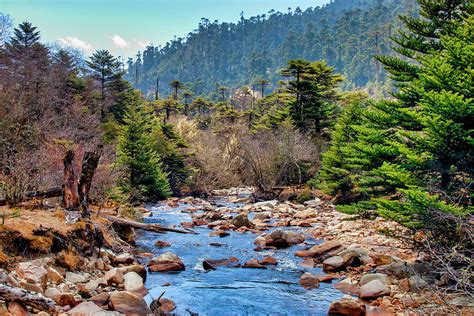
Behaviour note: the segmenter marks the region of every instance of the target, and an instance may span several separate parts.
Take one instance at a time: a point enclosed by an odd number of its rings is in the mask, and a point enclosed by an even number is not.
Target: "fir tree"
[[[136,92],[133,99],[129,101],[127,111],[125,115],[124,122],[119,138],[119,142],[117,150],[118,160],[118,164],[124,169],[124,175],[121,179],[120,187],[123,193],[128,194],[131,201],[142,200],[156,200],[164,198],[168,196],[170,192],[170,187],[168,182],[167,175],[163,170],[152,134],[153,126],[156,122],[150,109],[142,101],[140,95]]]

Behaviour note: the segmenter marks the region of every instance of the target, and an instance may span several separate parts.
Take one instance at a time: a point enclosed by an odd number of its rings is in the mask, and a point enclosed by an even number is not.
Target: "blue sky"
[[[15,24],[28,20],[40,29],[43,42],[55,42],[81,49],[87,55],[97,49],[107,49],[117,56],[128,57],[143,49],[148,43],[163,44],[175,36],[184,36],[197,27],[197,25],[202,17],[223,22],[234,22],[238,20],[242,11],[245,17],[266,13],[272,9],[286,13],[290,6],[293,10],[298,6],[303,10],[326,3],[329,0],[0,0],[0,11],[9,14],[14,20]]]

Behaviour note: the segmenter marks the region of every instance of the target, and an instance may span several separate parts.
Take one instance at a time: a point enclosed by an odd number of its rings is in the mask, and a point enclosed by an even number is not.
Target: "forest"
[[[185,83],[189,91],[195,95],[219,95],[218,90],[220,86],[229,87],[229,94],[244,85],[251,87],[258,94],[257,84],[261,79],[269,82],[268,88],[272,90],[277,89],[279,80],[283,80],[279,72],[290,59],[324,60],[347,79],[340,85],[343,90],[349,90],[365,88],[373,95],[382,95],[390,89],[390,80],[383,68],[371,57],[376,54],[388,54],[392,52],[390,38],[402,24],[396,17],[401,14],[416,15],[416,0],[363,0],[353,1],[335,0],[321,7],[310,8],[304,11],[299,8],[283,13],[273,10],[258,16],[246,18],[243,12],[238,23],[223,23],[203,19],[196,29],[184,38],[176,38],[162,46],[150,46],[137,54],[135,58],[128,58],[126,79],[147,95],[154,95],[157,79],[165,84],[159,85],[160,94],[168,94],[166,83],[177,79]]]
[[[0,277],[0,312],[18,309],[33,313],[76,313],[108,310],[129,314],[207,313],[212,314],[277,314],[280,307],[288,314],[381,315],[473,312],[474,275],[472,270],[474,173],[474,3],[467,0],[367,0],[351,1],[335,0],[321,7],[243,18],[237,24],[203,21],[186,39],[176,38],[162,47],[149,46],[126,64],[103,48],[86,57],[76,50],[42,42],[40,29],[26,21],[14,26],[9,14],[0,14]],[[218,292],[215,279],[206,279],[235,267],[256,269],[251,278],[276,279],[275,302],[260,306],[250,293]],[[276,288],[285,282],[316,291],[326,291],[326,283],[335,280],[334,288],[353,297],[336,297],[332,303],[316,303],[296,290]],[[193,278],[184,271],[193,270],[210,286],[186,288]],[[277,266],[291,275],[286,282],[271,266]],[[217,303],[193,302],[193,298],[207,295]],[[227,295],[238,303],[230,308],[222,301]],[[282,292],[294,293],[290,302],[278,297]],[[83,278],[98,278],[92,285]],[[291,248],[291,254],[281,252],[281,248]],[[206,241],[210,250],[199,250]],[[294,269],[284,263],[295,260]]]

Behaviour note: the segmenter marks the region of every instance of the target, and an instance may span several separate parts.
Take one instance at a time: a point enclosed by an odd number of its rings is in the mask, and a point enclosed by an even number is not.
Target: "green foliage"
[[[162,164],[160,161],[155,142],[152,136],[153,127],[156,122],[152,113],[151,109],[144,104],[138,92],[136,92],[134,100],[129,103],[127,111],[125,115],[124,122],[119,138],[119,143],[117,148],[118,164],[124,170],[124,175],[120,180],[120,187],[123,192],[129,195],[130,201],[141,200],[156,200],[168,197],[170,189],[167,175],[162,169]]]
[[[202,19],[196,29],[187,36],[172,40],[162,47],[149,46],[137,60],[131,60],[127,77],[135,86],[143,91],[149,91],[149,86],[154,86],[157,75],[166,82],[179,78],[196,96],[209,95],[216,91],[216,85],[223,85],[233,88],[256,82],[255,90],[260,90],[259,80],[266,80],[270,84],[264,89],[269,91],[281,78],[278,72],[288,61],[293,59],[324,60],[347,78],[342,87],[347,90],[359,87],[369,87],[375,93],[388,83],[388,78],[372,57],[377,54],[387,54],[391,51],[389,38],[401,22],[396,18],[399,13],[411,14],[416,6],[414,1],[384,0],[362,0],[358,1],[334,0],[321,7],[310,8],[304,11],[297,9],[283,13],[273,10],[265,14],[248,18],[243,18],[237,23],[223,23]],[[161,94],[169,93],[171,89],[163,85]],[[216,95],[216,100],[222,100]]]
[[[289,104],[290,114],[296,126],[306,132],[310,132],[320,136],[324,135],[329,127],[333,124],[338,108],[336,101],[340,98],[335,89],[342,80],[341,76],[334,73],[334,69],[327,66],[325,62],[310,62],[303,60],[292,60],[288,62],[288,66],[281,71],[283,76],[292,78],[288,84],[287,92],[295,97]]]
[[[307,201],[312,200],[314,197],[310,190],[306,190],[299,193],[296,199],[296,202],[302,204]]]
[[[5,221],[8,219],[19,217],[21,215],[19,210],[17,209],[9,210],[5,208],[0,211],[0,214],[1,226],[5,225]]]

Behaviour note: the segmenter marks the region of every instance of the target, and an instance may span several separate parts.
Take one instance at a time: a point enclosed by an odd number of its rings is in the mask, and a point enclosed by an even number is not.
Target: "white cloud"
[[[111,37],[113,44],[120,48],[124,48],[129,47],[129,45],[125,39],[124,39],[120,36],[116,34]]]
[[[146,47],[151,45],[151,42],[150,41],[146,41],[136,40],[137,43],[141,48],[145,49],[143,48],[147,48]]]
[[[89,43],[82,40],[76,37],[67,37],[63,38],[59,38],[58,41],[60,45],[73,47],[74,48],[82,50],[85,52],[90,52],[93,50],[93,46]]]

